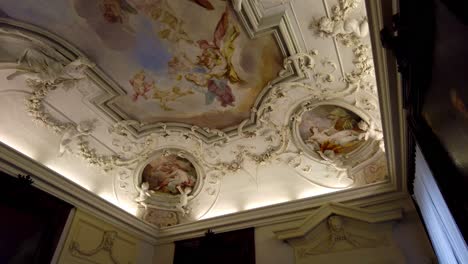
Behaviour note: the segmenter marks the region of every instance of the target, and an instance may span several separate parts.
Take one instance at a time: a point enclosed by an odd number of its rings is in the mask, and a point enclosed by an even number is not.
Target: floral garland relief
[[[76,154],[84,159],[91,165],[99,166],[106,171],[110,171],[116,166],[127,166],[138,162],[145,157],[153,143],[152,139],[148,138],[145,142],[145,146],[133,158],[126,158],[116,155],[103,155],[97,154],[96,149],[90,146],[90,137],[96,126],[96,120],[86,120],[77,124],[70,122],[62,122],[50,115],[46,110],[44,105],[44,101],[48,94],[53,91],[60,88],[66,91],[75,88],[86,80],[86,76],[85,71],[89,68],[95,67],[87,58],[79,58],[67,64],[63,59],[57,57],[56,52],[50,49],[42,48],[31,49],[26,49],[18,61],[15,72],[7,77],[8,80],[24,75],[26,79],[26,85],[32,90],[32,94],[26,99],[26,108],[29,115],[38,123],[50,129],[55,133],[61,136],[59,151],[60,156],[67,152]]]

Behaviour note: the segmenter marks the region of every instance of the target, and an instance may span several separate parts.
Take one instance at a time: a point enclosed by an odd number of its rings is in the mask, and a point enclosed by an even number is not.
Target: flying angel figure
[[[212,40],[200,40],[196,42],[203,53],[197,57],[197,61],[193,64],[197,70],[185,75],[186,80],[190,81],[198,86],[207,88],[206,97],[206,103],[209,104],[216,98],[224,108],[229,105],[234,106],[235,98],[231,88],[231,84],[242,82],[235,69],[231,60],[235,49],[234,42],[241,33],[235,24],[230,27],[229,20],[228,10],[225,10],[222,15],[214,31]]]
[[[146,78],[145,72],[142,70],[134,75],[132,79],[128,81],[132,87],[134,91],[134,94],[132,95],[132,99],[135,103],[139,98],[140,96],[144,98],[145,99],[149,99],[148,95],[146,94],[155,88],[155,84],[154,80],[148,81]]]
[[[126,0],[101,0],[100,7],[104,18],[107,22],[112,23],[118,23],[123,24],[128,17],[128,14],[138,14],[137,10],[130,5]]]

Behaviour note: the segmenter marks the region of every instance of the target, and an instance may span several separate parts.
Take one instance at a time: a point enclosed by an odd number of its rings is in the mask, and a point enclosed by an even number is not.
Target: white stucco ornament
[[[72,145],[76,139],[80,138],[84,136],[89,136],[92,132],[94,128],[94,124],[95,122],[96,121],[93,120],[89,121],[84,121],[78,124],[79,125],[74,125],[70,124],[67,128],[63,130],[62,139],[61,137],[59,148],[59,156],[61,156],[66,152],[72,153],[73,149]]]
[[[95,65],[85,58],[81,57],[67,64],[60,60],[54,53],[49,51],[46,49],[35,49],[31,48],[25,50],[18,61],[17,71],[6,78],[9,80],[21,75],[25,75],[29,79],[36,79],[41,81],[50,83],[67,82],[79,80],[85,78],[85,70],[89,67],[94,67]]]
[[[138,193],[139,191],[138,197],[135,198],[135,202],[139,203],[140,204],[145,205],[144,201],[145,202],[150,196],[151,198],[151,194],[149,190],[149,186],[148,182],[143,182],[138,189]]]
[[[184,216],[190,212],[190,208],[188,207],[189,199],[190,198],[189,195],[191,193],[192,189],[189,187],[182,188],[181,186],[177,186],[177,190],[179,191],[179,199],[180,197],[179,203],[175,206],[177,210],[181,212],[182,214],[182,216]]]

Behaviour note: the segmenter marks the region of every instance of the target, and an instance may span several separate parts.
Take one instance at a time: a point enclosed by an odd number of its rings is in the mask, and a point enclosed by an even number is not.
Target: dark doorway
[[[21,263],[50,263],[71,209],[74,208],[69,204],[64,202],[55,197],[32,186],[30,178],[25,176],[21,177],[13,177],[0,171],[0,238],[0,263],[7,263],[12,264]]]

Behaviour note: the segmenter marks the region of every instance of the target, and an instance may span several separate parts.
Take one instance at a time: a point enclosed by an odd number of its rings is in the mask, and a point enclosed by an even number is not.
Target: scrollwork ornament
[[[32,91],[31,95],[26,99],[26,110],[33,120],[43,125],[62,137],[60,142],[59,151],[60,156],[67,152],[76,154],[88,162],[88,164],[101,167],[106,171],[110,171],[117,166],[126,166],[138,162],[146,157],[149,148],[151,148],[154,140],[151,136],[146,138],[141,149],[136,152],[134,156],[125,158],[117,155],[104,155],[98,154],[95,148],[91,146],[90,138],[94,130],[94,125],[95,121],[91,120],[83,121],[78,124],[63,122],[52,116],[44,107],[44,102],[49,93],[61,88],[67,91],[76,87],[82,82],[86,80],[86,70],[95,65],[87,59],[82,57],[68,63],[63,59],[55,56],[56,52],[51,49],[47,49],[42,48],[30,48],[26,49],[21,57],[18,61],[15,72],[7,77],[8,81],[22,75],[26,77],[25,83]],[[128,135],[124,128],[136,121],[127,120],[115,123],[109,130],[110,133],[116,134],[127,137]]]
[[[97,254],[98,252],[103,251],[108,252],[109,255],[111,260],[113,264],[119,264],[118,260],[115,257],[113,251],[114,243],[117,236],[118,235],[116,231],[104,231],[103,236],[100,243],[96,248],[89,250],[84,250],[80,248],[80,244],[76,241],[72,241],[69,247],[69,249],[72,253],[84,256],[90,257]]]
[[[282,77],[286,76],[290,65],[296,64],[301,71],[305,74],[306,74],[308,70],[313,69],[315,65],[315,59],[312,57],[316,55],[315,51],[312,52],[308,53],[298,53],[284,59],[283,64],[283,69],[279,72],[278,76]]]

